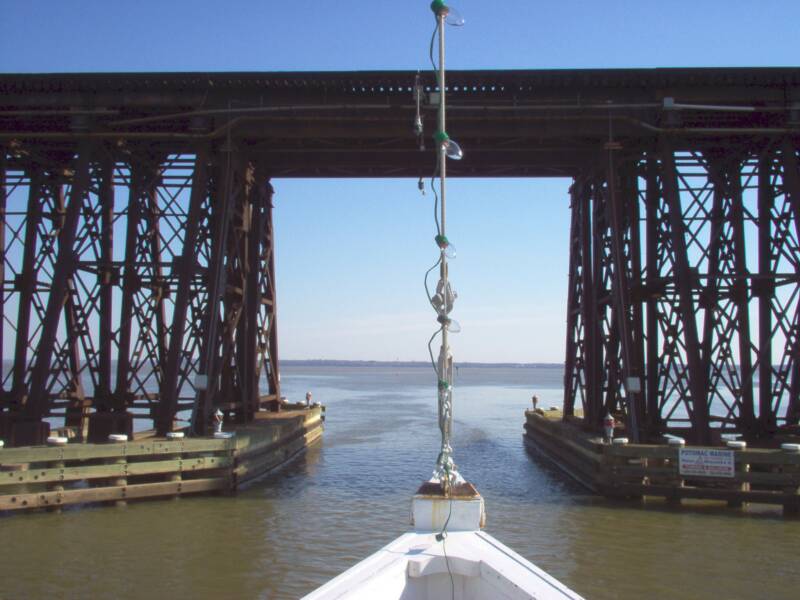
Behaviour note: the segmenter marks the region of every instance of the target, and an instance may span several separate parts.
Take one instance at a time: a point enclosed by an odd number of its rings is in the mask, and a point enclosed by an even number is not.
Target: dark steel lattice
[[[756,148],[710,148],[703,151],[675,150],[665,137],[656,151],[611,156],[606,169],[591,168],[576,179],[572,194],[572,222],[565,410],[569,414],[580,404],[591,427],[598,427],[605,410],[624,414],[633,439],[670,432],[690,435],[696,442],[709,443],[722,432],[741,432],[752,438],[773,435],[779,428],[798,424],[798,378],[800,341],[800,246],[798,242],[800,179],[796,149],[792,142],[767,142]]]
[[[90,439],[104,439],[109,432],[132,432],[134,418],[149,421],[162,434],[184,421],[197,433],[207,433],[211,412],[219,408],[241,422],[249,420],[257,410],[266,407],[277,410],[279,394],[275,318],[271,188],[264,171],[239,152],[202,145],[194,154],[153,154],[147,147],[83,145],[75,155],[4,154],[0,166],[3,266],[2,306],[5,335],[16,336],[13,365],[3,369],[2,436],[16,444],[41,442],[51,425],[72,427]]]

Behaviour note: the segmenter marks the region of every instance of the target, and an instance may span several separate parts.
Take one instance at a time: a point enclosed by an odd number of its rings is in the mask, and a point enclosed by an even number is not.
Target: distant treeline
[[[280,360],[280,366],[323,366],[346,367],[430,367],[430,361],[378,361],[356,360],[326,360],[322,359],[306,360],[285,360]],[[474,362],[457,362],[457,367],[492,368],[563,368],[563,363],[496,363]]]

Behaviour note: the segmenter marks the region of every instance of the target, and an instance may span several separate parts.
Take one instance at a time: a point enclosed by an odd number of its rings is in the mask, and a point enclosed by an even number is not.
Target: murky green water
[[[282,474],[258,483],[234,497],[213,497],[133,504],[124,509],[104,508],[69,510],[60,515],[44,513],[0,518],[0,598],[297,598],[379,548],[406,529],[411,495],[432,469],[438,447],[432,370],[412,368],[293,368],[283,370],[284,394],[299,401],[308,389],[328,407],[325,439]],[[522,441],[523,412],[534,390],[545,406],[560,404],[560,369],[473,369],[461,368],[456,381],[456,460],[461,471],[486,497],[489,532],[588,598],[760,598],[800,598],[800,520],[785,520],[775,508],[748,515],[707,504],[679,512],[660,504],[626,505],[594,498],[563,479],[556,470],[524,452]]]

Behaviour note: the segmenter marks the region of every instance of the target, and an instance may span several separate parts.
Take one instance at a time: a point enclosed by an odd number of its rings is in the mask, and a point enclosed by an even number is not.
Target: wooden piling
[[[737,489],[745,492],[750,490],[750,484],[745,475],[750,473],[750,466],[741,456],[741,451],[747,448],[746,442],[730,440],[725,445],[733,450],[738,454],[735,458],[735,471],[738,476],[736,477],[737,481],[732,485],[733,489]],[[728,500],[728,506],[732,508],[741,508],[745,504],[740,497],[735,497]]]
[[[55,512],[61,513],[61,506],[62,492],[64,491],[63,478],[63,472],[65,464],[63,460],[50,463],[50,468],[57,470],[61,473],[61,477],[57,483],[53,484],[51,489],[56,492],[55,499],[55,506],[51,509]]]
[[[118,444],[121,448],[120,453],[106,461],[111,465],[115,465],[118,476],[113,478],[109,482],[112,487],[118,488],[121,497],[113,502],[118,507],[123,507],[127,506],[127,502],[125,498],[127,490],[127,459],[126,452],[127,448],[128,436],[124,434],[112,434],[107,437],[110,444]]]
[[[59,514],[61,510],[62,494],[64,490],[64,465],[63,456],[58,456],[57,460],[47,463],[49,468],[53,474],[54,482],[46,487],[53,492],[52,499],[49,503],[53,505],[48,509]],[[68,437],[52,436],[47,439],[48,446],[60,448],[68,443]]]
[[[183,478],[182,474],[183,468],[183,453],[176,454],[176,459],[178,462],[176,470],[168,474],[167,480],[175,484],[176,484],[176,493],[172,496],[172,500],[176,501],[180,499],[181,483]],[[171,432],[166,435],[167,440],[174,444],[179,444],[182,449],[183,444],[184,432]]]
[[[785,488],[787,495],[787,500],[783,505],[783,512],[784,516],[796,517],[800,515],[800,462],[785,467],[784,471],[795,476],[794,480],[790,485]],[[800,456],[800,444],[785,443],[781,445],[781,450],[789,455]]]
[[[667,486],[674,488],[674,493],[667,494],[666,501],[672,506],[680,506],[682,503],[682,496],[680,492],[681,488],[685,487],[685,482],[680,473],[680,449],[685,447],[685,439],[677,437],[671,437],[667,439],[667,445],[675,450],[674,457],[672,455],[664,461],[665,465],[669,467],[673,474],[668,477],[666,482]]]

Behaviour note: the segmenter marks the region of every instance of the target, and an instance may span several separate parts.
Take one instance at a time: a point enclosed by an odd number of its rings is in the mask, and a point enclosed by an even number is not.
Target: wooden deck
[[[526,416],[524,440],[527,448],[544,455],[570,476],[592,491],[609,497],[628,498],[661,497],[679,505],[684,498],[722,501],[733,507],[740,507],[748,503],[781,505],[785,515],[797,515],[800,511],[800,452],[791,452],[777,448],[757,448],[733,449],[722,446],[707,447],[685,446],[685,450],[720,450],[732,453],[734,469],[730,476],[703,476],[682,474],[680,464],[681,447],[665,444],[604,444],[602,439],[581,429],[577,418],[574,422],[564,421],[559,411],[536,412],[528,410]]]
[[[236,435],[228,439],[190,438],[171,440],[149,436],[126,442],[97,444],[69,443],[63,446],[41,446],[0,449],[0,511],[14,511],[41,508],[58,509],[62,506],[113,502],[119,504],[138,499],[171,497],[212,492],[231,492],[283,465],[322,436],[325,407],[315,406],[272,413],[259,413],[257,420],[247,425],[232,426],[229,430]]]

